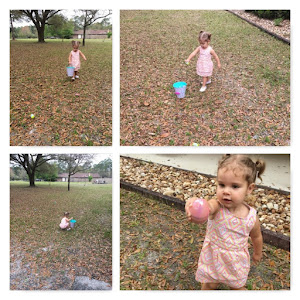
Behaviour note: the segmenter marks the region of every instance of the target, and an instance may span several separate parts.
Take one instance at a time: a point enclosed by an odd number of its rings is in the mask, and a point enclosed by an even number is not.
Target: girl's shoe
[[[77,79],[80,77],[77,75],[74,77]]]
[[[203,86],[200,88],[200,92],[205,92],[207,88],[205,85],[203,88]]]
[[[71,230],[71,228],[68,228],[67,231]]]
[[[205,83],[207,84],[211,84],[211,80],[210,80]],[[203,84],[203,82],[200,83]]]
[[[76,80],[75,79],[75,77],[72,77],[72,81]]]

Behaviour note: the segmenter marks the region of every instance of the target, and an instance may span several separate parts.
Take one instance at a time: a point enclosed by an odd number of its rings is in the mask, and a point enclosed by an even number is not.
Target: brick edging
[[[160,193],[149,190],[121,180],[120,181],[120,187],[127,190],[139,193],[143,195],[160,201],[170,206],[174,206],[180,210],[185,212],[185,203],[177,198],[164,195]],[[264,242],[277,247],[285,250],[290,251],[290,237],[282,234],[271,231],[261,227]]]
[[[255,23],[241,16],[230,10],[226,10],[229,12],[240,18],[245,21],[254,26],[265,32],[274,37],[280,40],[289,45],[290,45],[290,40],[289,40],[278,35],[277,34],[270,31]]]

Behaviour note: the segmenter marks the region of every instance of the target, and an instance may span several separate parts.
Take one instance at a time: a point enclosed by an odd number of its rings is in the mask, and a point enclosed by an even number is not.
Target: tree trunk
[[[39,43],[43,43],[45,42],[44,37],[44,30],[45,30],[44,26],[37,28],[38,36],[38,41]]]
[[[85,38],[86,32],[86,28],[84,25],[83,32],[83,42],[82,46],[85,46]]]
[[[30,181],[30,187],[35,187],[35,182],[34,173],[29,174],[28,172],[29,183]]]
[[[13,24],[12,17],[10,16],[11,27],[12,39],[13,40],[15,40],[15,30]]]
[[[70,173],[68,176],[68,191],[70,191]]]

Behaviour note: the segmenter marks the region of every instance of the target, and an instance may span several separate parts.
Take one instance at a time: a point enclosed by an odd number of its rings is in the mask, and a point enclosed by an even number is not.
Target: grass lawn
[[[194,274],[197,268],[197,264],[201,248],[205,237],[206,225],[198,225],[190,223],[186,220],[185,213],[173,207],[168,206],[157,201],[143,196],[139,194],[121,189],[120,245],[120,289],[125,290],[198,290],[202,287],[195,280]],[[246,286],[248,290],[290,290],[290,253],[264,243],[263,248],[263,258],[260,264],[256,266],[252,265],[248,278]],[[229,289],[222,285],[219,289]],[[252,249],[251,244],[249,251],[252,256]]]
[[[120,131],[121,145],[186,146],[196,143],[205,146],[215,146],[234,145],[238,146],[289,145],[290,141],[290,47],[228,12],[220,10],[213,11],[179,10],[126,11],[120,13],[120,97],[121,104],[120,109],[121,127]],[[212,83],[203,94],[199,92],[200,78],[196,73],[196,56],[188,66],[183,62],[195,48],[199,46],[198,37],[200,30],[212,32],[211,45],[220,58],[222,68],[218,71],[215,60]],[[186,98],[177,99],[172,85],[178,81],[187,81]]]
[[[43,289],[71,289],[75,276],[86,276],[112,284],[112,186],[87,183],[71,183],[71,191],[67,192],[67,183],[53,183],[37,182],[35,188],[28,187],[29,183],[11,182],[10,197],[10,253],[11,261],[10,286],[12,290]],[[64,211],[70,211],[70,216],[77,220],[75,228],[69,231],[61,230],[59,224]]]
[[[51,145],[64,146],[74,145],[79,146],[110,146],[112,141],[112,40],[86,40],[86,45],[80,49],[86,57],[88,61],[81,60],[80,78],[74,82],[66,75],[66,69],[69,54],[72,49],[70,40],[47,40],[43,45],[34,40],[11,40],[10,49],[10,145],[15,146],[47,146]],[[31,120],[31,114],[34,114],[35,118]]]

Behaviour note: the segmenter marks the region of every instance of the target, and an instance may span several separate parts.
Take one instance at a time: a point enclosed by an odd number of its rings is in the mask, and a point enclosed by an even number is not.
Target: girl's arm
[[[80,55],[82,56],[85,61],[87,60],[84,54],[79,50]]]
[[[250,235],[253,245],[254,250],[253,253],[253,260],[254,264],[256,264],[261,260],[262,256],[263,240],[261,232],[260,223],[258,218],[257,218],[254,226],[250,233]]]
[[[69,65],[71,65],[72,59],[71,60],[72,57],[71,52],[70,52],[68,60],[69,60]]]
[[[210,54],[216,59],[218,66],[218,68],[222,68],[221,67],[220,61],[217,55],[213,49],[212,48]]]
[[[218,201],[214,199],[210,199],[212,200],[207,201],[209,208],[209,217],[212,219],[217,212],[219,211],[220,207],[220,206]],[[190,207],[191,207],[193,202],[197,199],[199,199],[196,197],[192,197],[186,201],[185,208],[186,214],[190,222],[192,220],[191,216]]]
[[[185,60],[185,62],[189,63],[192,58],[199,52],[199,47],[198,47],[189,55],[188,59]]]

